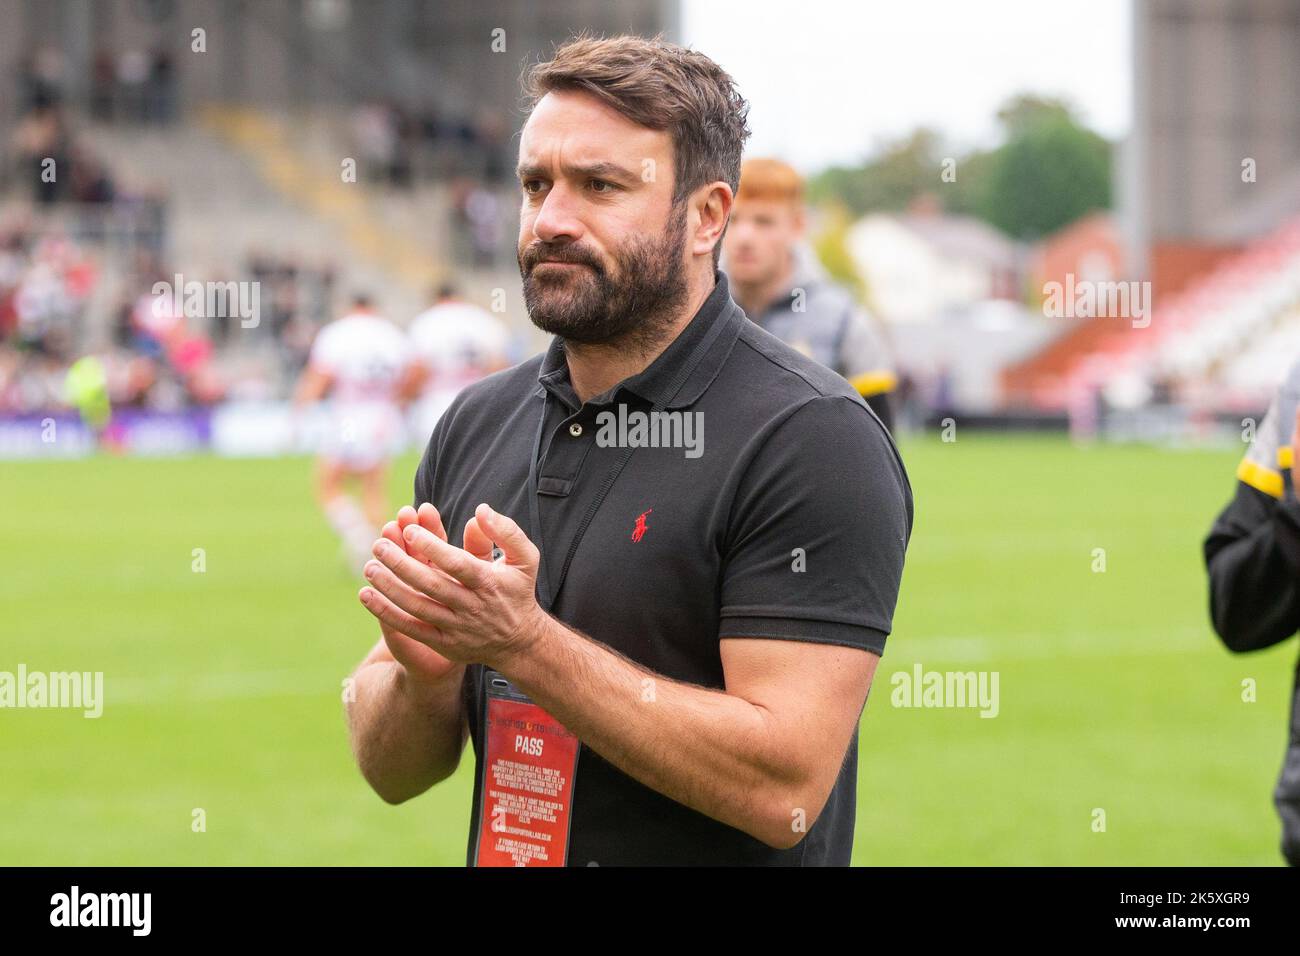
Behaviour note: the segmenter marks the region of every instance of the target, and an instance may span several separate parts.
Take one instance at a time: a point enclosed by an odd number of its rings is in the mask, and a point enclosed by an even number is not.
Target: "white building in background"
[[[976,219],[931,212],[901,214],[871,213],[850,226],[846,239],[848,251],[867,286],[870,304],[883,320],[892,324],[924,322],[987,300],[1018,300],[1022,297],[1021,254],[1016,244],[992,227]]]
[[[886,324],[898,361],[937,402],[950,402],[953,408],[975,413],[993,412],[1003,405],[1001,370],[1041,346],[1053,330],[1038,313],[1025,307],[1023,269],[1027,258],[1020,246],[986,223],[969,217],[946,215],[933,206],[921,205],[907,214],[874,213],[851,225],[846,236],[847,250],[866,285],[870,309]]]

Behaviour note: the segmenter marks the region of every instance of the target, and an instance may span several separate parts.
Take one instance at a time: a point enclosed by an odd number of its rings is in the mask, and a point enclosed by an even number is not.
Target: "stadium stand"
[[[1172,388],[1190,405],[1232,412],[1258,410],[1300,349],[1300,216],[1256,240],[1184,289],[1156,300],[1147,328],[1134,328],[1129,318],[1101,316],[1082,320],[1038,354],[1005,370],[1003,382],[1008,394],[1033,407],[1062,407],[1078,391],[1105,387],[1114,381],[1137,378],[1153,390]]]

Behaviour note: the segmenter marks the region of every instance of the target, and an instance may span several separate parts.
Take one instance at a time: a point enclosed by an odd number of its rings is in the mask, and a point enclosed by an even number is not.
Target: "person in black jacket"
[[[1293,459],[1300,444],[1300,362],[1295,363],[1276,395],[1238,469],[1235,496],[1217,518],[1203,546],[1210,582],[1210,610],[1214,628],[1227,647],[1237,654],[1273,646],[1300,631],[1300,505],[1292,480]],[[1298,662],[1290,716],[1288,746],[1273,798],[1282,822],[1281,852],[1291,865],[1300,865],[1300,666]]]

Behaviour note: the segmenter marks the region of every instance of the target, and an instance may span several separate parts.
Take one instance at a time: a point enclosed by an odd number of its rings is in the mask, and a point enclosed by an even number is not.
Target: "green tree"
[[[985,179],[975,184],[973,210],[985,220],[1009,234],[1022,239],[1036,239],[1069,224],[1089,211],[1111,207],[1111,146],[1104,138],[1079,124],[1064,103],[1020,95],[998,112],[1009,138],[992,156]]]
[[[874,210],[901,211],[920,193],[934,189],[937,182],[940,159],[940,141],[936,132],[921,128],[899,141],[886,145],[877,157],[860,166],[850,167],[832,167],[810,181],[808,191],[810,200],[817,203],[838,201],[858,216]]]
[[[885,146],[877,156],[858,166],[830,168],[810,181],[809,196],[814,203],[840,202],[854,217],[873,211],[902,211],[924,193],[936,194],[949,212],[977,216],[1016,238],[1034,239],[1063,227],[1089,211],[1111,207],[1111,146],[1104,138],[1082,125],[1064,100],[1021,93],[1007,100],[996,113],[1005,138],[998,148],[972,151],[957,157],[956,181],[946,182],[940,177],[945,153],[938,133],[921,127],[907,137]]]
[[[998,110],[996,115],[1006,135],[1010,137],[1042,123],[1055,120],[1075,122],[1072,108],[1066,101],[1056,98],[1027,93],[1021,93],[1010,97]]]

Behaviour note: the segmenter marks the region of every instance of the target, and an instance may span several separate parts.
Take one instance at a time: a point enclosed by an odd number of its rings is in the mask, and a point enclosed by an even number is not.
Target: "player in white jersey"
[[[446,285],[438,289],[432,306],[412,320],[409,333],[414,351],[423,368],[424,386],[416,413],[416,427],[419,435],[430,435],[438,419],[461,389],[486,375],[509,365],[510,336],[506,325],[484,309],[460,299],[453,287]]]
[[[396,325],[375,313],[367,296],[357,295],[350,313],[322,328],[315,339],[306,368],[295,391],[295,404],[300,407],[323,400],[328,402],[327,424],[316,467],[316,500],[341,539],[349,558],[359,569],[368,559],[370,548],[389,512],[386,485],[389,463],[401,446],[405,428],[402,407],[410,400],[419,377],[407,337]],[[360,502],[346,490],[347,479],[356,479],[361,491]]]

